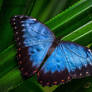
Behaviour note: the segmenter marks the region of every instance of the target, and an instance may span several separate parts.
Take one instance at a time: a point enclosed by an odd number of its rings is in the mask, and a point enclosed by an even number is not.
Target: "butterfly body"
[[[91,68],[92,70],[92,52],[91,50],[87,48],[71,42],[68,42],[57,40],[54,35],[46,26],[35,19],[27,16],[15,16],[11,19],[11,23],[14,29],[16,44],[17,42],[18,54],[18,59],[19,67],[21,71],[23,77],[30,77],[36,73],[37,73],[38,80],[43,86],[48,85],[50,85],[49,86],[53,84],[54,85],[62,83],[65,83],[75,78],[81,78],[83,77],[92,75]]]

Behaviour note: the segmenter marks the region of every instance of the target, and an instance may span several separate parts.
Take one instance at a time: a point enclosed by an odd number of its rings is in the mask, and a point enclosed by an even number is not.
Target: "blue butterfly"
[[[83,78],[83,77],[92,75],[92,52],[91,50],[87,48],[71,42],[61,41],[56,39],[54,35],[46,26],[35,19],[31,17],[25,16],[15,16],[11,18],[11,23],[13,27],[15,35],[15,39],[17,44],[18,51],[18,60],[19,68],[21,71],[23,77],[27,78],[32,76],[35,74],[37,74],[38,81],[44,86],[49,85],[47,86],[56,85],[61,83],[65,83],[75,78]]]

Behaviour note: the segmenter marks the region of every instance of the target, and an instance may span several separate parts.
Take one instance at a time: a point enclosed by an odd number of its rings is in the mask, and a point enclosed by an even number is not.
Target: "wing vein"
[[[66,48],[78,56],[82,58],[86,59],[86,58],[79,55],[66,46],[65,45]]]
[[[62,45],[60,45],[60,49],[61,47],[63,51],[66,59],[66,63],[68,63],[70,69],[71,69],[70,66],[69,62],[68,61],[68,57],[67,59],[66,54]]]

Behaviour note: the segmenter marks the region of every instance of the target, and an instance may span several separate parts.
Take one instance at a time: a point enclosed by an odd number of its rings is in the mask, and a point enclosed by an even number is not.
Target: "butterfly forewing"
[[[52,44],[54,40],[54,36],[52,32],[49,31],[49,29],[35,19],[27,16],[15,16],[11,19],[11,23],[13,27],[15,35],[15,38],[18,50],[18,59],[19,67],[21,71],[23,76],[27,77],[31,76],[37,72],[45,57],[48,51],[48,50]]]

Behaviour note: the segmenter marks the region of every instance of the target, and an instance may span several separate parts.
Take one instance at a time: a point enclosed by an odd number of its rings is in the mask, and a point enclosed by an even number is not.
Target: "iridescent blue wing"
[[[65,83],[69,81],[74,78],[81,78],[87,76],[92,75],[92,51],[90,49],[86,48],[83,47],[74,43],[68,42],[61,42],[55,49],[51,55],[46,61],[39,72],[38,72],[37,76],[38,74],[38,80],[43,86],[46,85],[50,85],[54,84],[53,85],[61,83]]]
[[[52,44],[54,39],[54,36],[52,32],[50,32],[50,30],[38,21],[36,19],[26,16],[15,16],[11,19],[11,23],[13,27],[15,34],[15,39],[17,44],[18,50],[18,59],[19,67],[21,71],[23,76],[27,77],[31,76],[37,72],[44,59],[46,55],[48,50]]]

